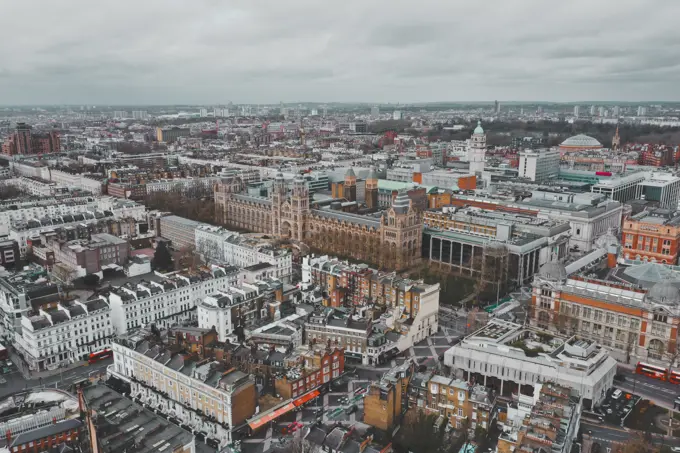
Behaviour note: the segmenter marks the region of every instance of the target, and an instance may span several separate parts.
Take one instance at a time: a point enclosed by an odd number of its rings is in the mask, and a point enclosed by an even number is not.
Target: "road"
[[[105,373],[107,366],[113,363],[113,359],[107,359],[91,365],[86,365],[71,369],[65,370],[63,373],[43,378],[25,379],[19,371],[1,376],[7,381],[5,384],[0,385],[0,398],[23,390],[42,386],[49,387],[55,387],[67,390],[74,381],[87,377],[91,374]]]
[[[641,396],[652,401],[660,406],[673,409],[675,397],[680,396],[680,385],[673,384],[669,382],[651,378],[643,375],[635,374],[633,370],[618,367],[618,373],[626,377],[624,382],[615,382],[615,386],[622,389]]]
[[[582,432],[590,434],[595,442],[604,443],[615,442],[624,443],[639,436],[639,431],[630,431],[616,427],[591,423],[582,420],[581,425]],[[680,438],[664,436],[657,434],[652,434],[652,442],[657,445],[680,446]]]
[[[467,325],[467,317],[462,310],[454,310],[440,306],[438,322],[443,332],[447,335],[455,337],[466,335]]]

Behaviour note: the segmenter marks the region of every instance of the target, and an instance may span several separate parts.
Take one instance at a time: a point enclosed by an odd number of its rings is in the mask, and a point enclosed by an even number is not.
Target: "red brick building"
[[[78,419],[68,419],[47,426],[19,434],[14,438],[10,432],[7,441],[7,449],[13,453],[26,452],[38,453],[45,451],[50,451],[55,447],[63,443],[71,443],[77,441],[82,426],[82,422]]]
[[[320,345],[313,345],[308,349],[294,353],[292,357],[286,361],[285,367],[287,370],[285,374],[276,378],[275,383],[276,392],[285,399],[296,398],[329,382],[340,377],[344,370],[344,350],[340,348],[331,349]]]
[[[61,148],[59,132],[55,130],[43,133],[32,133],[31,126],[24,123],[17,123],[16,130],[5,141],[2,146],[2,153],[9,156],[16,155],[31,155],[55,153],[60,152]]]
[[[655,262],[666,264],[676,264],[678,260],[680,237],[680,216],[674,217],[672,213],[667,210],[649,210],[625,219],[623,223],[622,245],[623,249],[623,256],[627,259]]]

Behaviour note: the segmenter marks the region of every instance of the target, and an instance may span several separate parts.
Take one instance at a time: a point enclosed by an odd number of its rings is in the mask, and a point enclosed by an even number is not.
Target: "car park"
[[[620,389],[616,389],[612,394],[612,399],[616,400],[620,398],[623,393]]]

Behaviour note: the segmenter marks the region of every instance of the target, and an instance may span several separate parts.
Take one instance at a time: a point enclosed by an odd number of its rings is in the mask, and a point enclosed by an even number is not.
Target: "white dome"
[[[575,136],[570,137],[560,144],[560,147],[575,148],[601,148],[602,144],[596,139],[586,135],[580,134]]]

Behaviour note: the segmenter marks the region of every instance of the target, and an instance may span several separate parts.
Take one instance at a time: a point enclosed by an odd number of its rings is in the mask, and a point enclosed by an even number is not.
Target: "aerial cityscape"
[[[403,4],[347,1],[336,9],[323,2],[121,2],[103,5],[70,0],[57,3],[22,2],[3,5],[2,31],[16,39],[0,44],[0,453],[433,453],[679,453],[680,441],[680,92],[676,83],[679,4],[573,1],[536,15],[546,5],[532,0]]]

